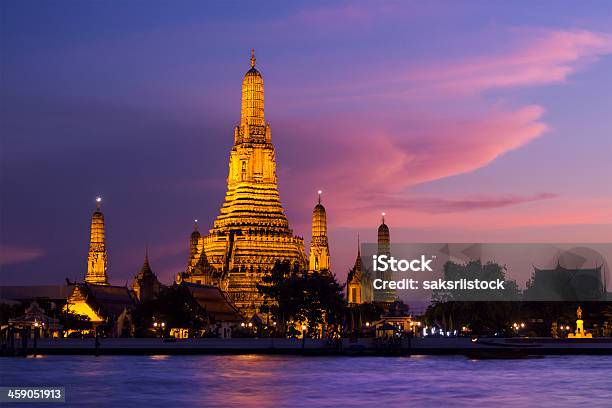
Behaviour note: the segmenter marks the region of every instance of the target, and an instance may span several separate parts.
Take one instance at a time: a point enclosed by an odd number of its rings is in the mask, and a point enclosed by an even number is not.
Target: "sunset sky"
[[[147,244],[152,267],[164,284],[185,267],[194,217],[200,219],[201,231],[210,228],[224,198],[228,157],[240,111],[240,85],[253,47],[265,83],[266,113],[276,150],[281,198],[293,231],[309,240],[311,211],[320,188],[328,214],[333,271],[343,280],[356,255],[357,232],[365,242],[374,242],[381,211],[386,211],[393,242],[612,242],[612,4],[608,1],[420,2],[153,2],[1,1],[0,6],[0,269],[0,284],[61,284],[66,277],[81,280],[86,270],[90,218],[97,194],[104,198],[110,282],[124,285],[140,269]]]

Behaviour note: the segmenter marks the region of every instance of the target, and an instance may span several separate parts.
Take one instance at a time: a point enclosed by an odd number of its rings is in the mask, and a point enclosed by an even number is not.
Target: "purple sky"
[[[381,210],[387,212],[393,242],[612,242],[612,7],[608,1],[470,2],[187,2],[42,2],[0,1],[0,167],[0,284],[61,283],[65,277],[81,279],[85,272],[90,218],[96,194],[104,196],[110,281],[122,285],[140,269],[147,244],[153,269],[166,283],[185,265],[193,218],[199,218],[203,230],[210,227],[223,199],[229,151],[240,108],[240,83],[249,65],[249,49],[254,48],[266,88],[266,115],[277,151],[281,198],[294,231],[308,240],[311,211],[320,187],[328,212],[333,269],[342,280],[354,260],[357,231],[364,241],[374,241]]]

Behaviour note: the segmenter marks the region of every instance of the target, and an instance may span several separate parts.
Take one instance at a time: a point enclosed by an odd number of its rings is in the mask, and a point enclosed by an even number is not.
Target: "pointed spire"
[[[385,224],[385,217],[386,213],[384,212],[381,213],[382,219],[382,224]]]
[[[251,49],[251,59],[250,57],[251,68],[254,68],[256,63],[256,61],[254,49]]]
[[[194,219],[194,230],[197,231],[198,231],[198,219]]]
[[[321,204],[321,198],[322,190],[318,190],[318,204]]]
[[[358,233],[357,241],[358,251],[358,257],[360,257],[360,234]]]
[[[98,198],[97,196],[95,200],[96,202],[96,210],[99,211],[101,210],[101,205],[102,199],[99,195]]]
[[[148,254],[148,244],[145,248],[145,257],[142,268],[141,269],[141,274],[143,274],[152,273],[152,272],[149,261]]]

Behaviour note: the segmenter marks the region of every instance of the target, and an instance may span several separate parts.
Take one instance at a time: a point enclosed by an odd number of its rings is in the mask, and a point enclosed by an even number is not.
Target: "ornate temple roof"
[[[129,309],[133,307],[135,303],[135,298],[132,291],[125,286],[97,285],[95,284],[83,283],[81,284],[75,284],[72,292],[69,297],[69,302],[74,302],[80,300],[84,301],[101,316],[111,318],[115,318],[121,314],[124,309]]]
[[[182,286],[186,288],[191,296],[198,304],[202,308],[213,318],[217,321],[234,322],[238,322],[243,320],[243,317],[238,310],[229,300],[218,287],[210,285],[198,285],[184,282]]]

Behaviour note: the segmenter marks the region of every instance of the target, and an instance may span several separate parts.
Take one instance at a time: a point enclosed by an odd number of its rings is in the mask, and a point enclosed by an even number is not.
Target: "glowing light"
[[[382,212],[381,214],[383,217],[386,216],[386,212]]]
[[[99,203],[103,200],[102,199],[99,195],[97,198],[96,196],[96,202]]]

